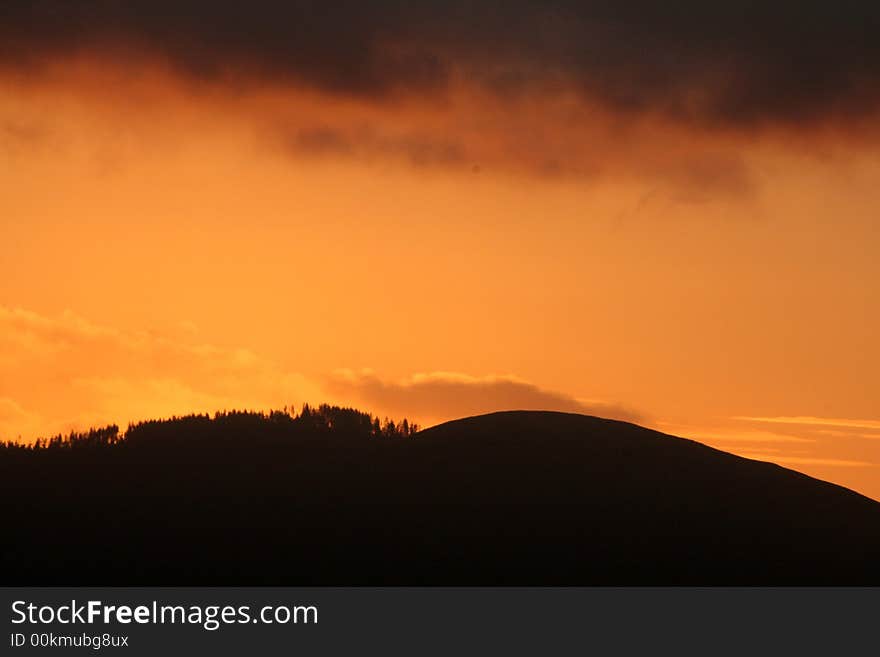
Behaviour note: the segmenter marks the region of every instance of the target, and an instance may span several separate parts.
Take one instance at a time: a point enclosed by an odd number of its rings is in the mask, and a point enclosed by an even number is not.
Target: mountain
[[[516,411],[455,420],[414,434],[380,431],[365,414],[324,407],[307,418],[279,415],[240,414],[211,419],[197,416],[133,427],[124,438],[92,439],[93,446],[0,452],[0,503],[7,535],[0,554],[6,584],[110,584],[479,585],[880,584],[880,504],[854,492],[775,465],[742,458],[706,446],[627,423],[574,414]]]

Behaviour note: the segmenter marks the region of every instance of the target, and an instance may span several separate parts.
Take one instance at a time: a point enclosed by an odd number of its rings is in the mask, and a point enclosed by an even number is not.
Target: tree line
[[[200,446],[247,443],[254,444],[283,441],[294,438],[331,438],[378,440],[393,440],[408,439],[420,430],[420,426],[405,419],[398,422],[388,418],[381,419],[377,416],[353,408],[324,404],[313,406],[304,404],[298,413],[293,407],[266,412],[242,410],[220,411],[213,414],[191,414],[129,424],[124,433],[116,423],[104,427],[39,438],[31,443],[7,440],[0,443],[0,453],[53,452],[121,447],[144,447],[166,445],[170,442],[196,443]]]

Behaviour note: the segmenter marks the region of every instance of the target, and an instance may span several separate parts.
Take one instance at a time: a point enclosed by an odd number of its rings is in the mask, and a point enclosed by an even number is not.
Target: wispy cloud
[[[52,317],[26,310],[0,306],[0,439],[28,438],[115,421],[124,425],[127,421],[192,412],[208,412],[225,408],[269,408],[307,401],[319,401],[322,397],[319,387],[299,373],[288,371],[247,348],[216,345],[203,341],[193,327],[179,334],[122,330],[98,324],[68,311]]]
[[[700,431],[696,434],[702,439],[709,439],[726,442],[739,443],[816,443],[815,439],[766,431],[736,431],[736,429],[728,431]]]
[[[775,424],[818,426],[849,427],[848,428],[880,430],[880,420],[866,419],[834,418],[827,418],[811,416],[775,416],[767,417],[745,416],[734,416],[734,420]]]
[[[872,440],[880,440],[880,429],[877,433],[845,430],[816,429],[815,433],[824,436],[848,438],[856,438]]]
[[[326,401],[360,405],[368,410],[397,417],[406,416],[423,423],[500,410],[527,409],[583,413],[632,421],[638,421],[641,415],[624,406],[599,400],[578,398],[510,375],[472,376],[464,373],[438,371],[410,376],[398,381],[384,380],[371,371],[340,370],[323,382],[286,370],[270,359],[245,348],[214,345],[201,339],[196,327],[189,324],[176,334],[123,330],[97,323],[68,311],[52,317],[23,309],[0,307],[0,438],[30,438],[111,422],[122,424],[139,419],[230,408],[269,408],[300,403]]]
[[[779,464],[796,465],[846,467],[870,467],[876,465],[867,461],[816,457],[788,456],[776,454],[769,454],[763,452],[743,452],[738,455],[751,459],[774,462]]]
[[[732,418],[738,422],[724,426],[711,426],[705,429],[695,425],[672,423],[657,423],[665,430],[695,439],[717,448],[748,458],[775,463],[826,479],[834,475],[825,468],[865,469],[876,466],[878,462],[876,451],[872,445],[844,439],[863,438],[880,438],[862,431],[853,432],[846,426],[835,429],[820,428],[827,424],[811,422],[815,417],[779,417],[767,418],[739,416]],[[742,422],[754,422],[758,427],[743,427]],[[860,477],[871,477],[870,470]],[[764,424],[762,420],[774,420]]]
[[[24,408],[20,403],[10,397],[0,397],[0,440],[5,440],[30,437],[36,432],[41,430],[42,424],[42,418],[37,414]]]

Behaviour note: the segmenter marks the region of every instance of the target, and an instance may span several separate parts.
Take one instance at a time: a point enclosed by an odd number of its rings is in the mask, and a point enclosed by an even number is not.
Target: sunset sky
[[[624,419],[827,479],[880,499],[880,231],[880,4],[864,2],[567,2],[210,2],[13,0],[0,7],[0,439],[25,439],[97,424],[241,407],[263,409],[327,400],[426,424],[511,407],[556,409]]]

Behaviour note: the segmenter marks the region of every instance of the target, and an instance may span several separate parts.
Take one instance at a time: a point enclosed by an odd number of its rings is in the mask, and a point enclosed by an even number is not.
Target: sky
[[[428,424],[494,410],[528,408],[588,413],[627,420],[831,480],[880,500],[880,316],[877,211],[880,195],[880,5],[864,2],[626,2],[213,2],[11,1],[0,10],[0,436],[23,440],[100,424],[234,408],[265,409],[327,401]]]

